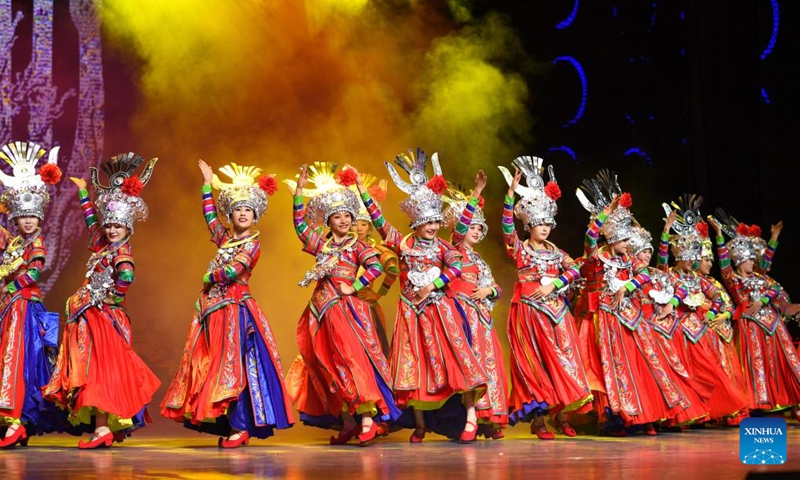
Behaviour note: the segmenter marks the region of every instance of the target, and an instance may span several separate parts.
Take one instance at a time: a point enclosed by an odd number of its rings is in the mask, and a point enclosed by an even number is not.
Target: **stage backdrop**
[[[797,120],[783,121],[786,112],[796,111],[797,62],[787,61],[797,42],[787,32],[798,19],[798,7],[779,1],[660,2],[559,0],[548,2],[410,0],[216,1],[104,0],[98,8],[89,0],[0,1],[1,80],[5,91],[0,141],[34,139],[48,148],[61,144],[61,164],[67,176],[86,176],[88,167],[121,152],[134,151],[148,158],[159,157],[153,178],[142,195],[150,208],[150,220],[137,226],[133,241],[137,276],[128,298],[136,348],[167,386],[175,371],[205,270],[216,249],[208,240],[200,205],[198,157],[217,168],[229,162],[258,166],[282,179],[293,177],[302,162],[337,161],[387,179],[383,162],[414,146],[439,153],[446,178],[470,187],[480,167],[490,176],[485,193],[490,232],[479,248],[507,294],[494,313],[498,331],[505,345],[505,320],[516,271],[503,252],[500,219],[505,185],[496,167],[524,154],[539,155],[554,165],[563,194],[553,241],[578,256],[588,216],[572,194],[581,181],[606,165],[617,170],[623,189],[632,192],[636,217],[657,237],[662,225],[661,204],[688,190],[706,195],[705,214],[722,205],[746,223],[760,223],[765,232],[780,218],[787,223],[773,273],[791,292],[800,287],[791,272],[798,266],[790,244],[798,242],[798,216],[785,197],[797,178],[782,159],[793,153],[791,141],[797,133]],[[286,370],[296,354],[293,330],[312,290],[296,286],[314,259],[301,251],[292,226],[290,192],[282,186],[259,225],[263,251],[251,283],[253,293],[271,319]],[[67,181],[57,191],[45,225],[49,248],[47,307],[58,312],[85,277],[86,241],[72,184]],[[387,219],[406,232],[408,221],[396,207],[404,196],[391,184],[384,206]],[[397,298],[396,289],[382,302],[392,324]]]

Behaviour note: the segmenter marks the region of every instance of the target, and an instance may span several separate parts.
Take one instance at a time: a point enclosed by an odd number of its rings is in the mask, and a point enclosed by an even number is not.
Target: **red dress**
[[[304,424],[326,428],[341,424],[340,416],[344,410],[353,415],[366,414],[382,421],[395,420],[399,415],[392,394],[389,367],[371,317],[369,304],[354,295],[342,295],[339,290],[340,282],[359,290],[366,287],[381,274],[379,251],[350,235],[340,244],[328,241],[309,227],[305,221],[305,210],[301,197],[295,197],[294,219],[296,232],[304,245],[303,250],[317,258],[314,278],[317,282],[310,301],[299,320],[296,334],[300,355],[290,373],[293,397]],[[363,265],[364,271],[360,277],[355,276]]]
[[[488,377],[486,394],[475,403],[476,411],[479,421],[500,429],[508,424],[508,391],[507,372],[502,349],[491,315],[491,311],[501,294],[501,289],[495,282],[489,267],[477,252],[463,245],[464,234],[471,224],[474,210],[478,199],[472,199],[465,208],[453,233],[452,238],[453,243],[458,246],[462,257],[461,275],[453,280],[450,285],[466,314],[471,334],[473,352],[482,365]],[[478,302],[469,297],[478,288],[492,288],[492,295]]]
[[[393,249],[400,259],[400,281],[401,289],[391,349],[390,369],[398,406],[415,408],[421,410],[437,410],[454,394],[478,390],[483,392],[489,379],[480,362],[475,356],[469,344],[469,329],[451,290],[444,287],[460,274],[461,256],[453,246],[440,239],[426,240],[410,235],[406,237],[385,221],[378,206],[366,192],[361,196],[376,228],[384,240],[386,246]],[[416,289],[432,282],[438,287],[422,304],[412,304]]]
[[[508,334],[511,353],[510,359],[512,388],[509,401],[512,422],[531,421],[534,414],[549,410],[553,413],[588,411],[591,407],[592,395],[579,348],[578,333],[563,292],[559,291],[578,278],[579,272],[572,258],[550,242],[546,242],[546,249],[536,249],[518,238],[513,223],[513,198],[505,197],[503,224],[506,253],[515,261],[518,277],[515,287],[508,319]],[[535,300],[530,296],[543,284],[555,283],[557,289],[543,299]]]
[[[228,436],[231,430],[246,431],[253,437],[266,438],[274,434],[274,429],[290,428],[294,421],[288,394],[283,380],[281,358],[267,317],[251,294],[248,283],[260,257],[260,243],[256,235],[235,240],[218,219],[210,186],[203,186],[203,207],[212,242],[219,248],[204,278],[204,289],[197,303],[197,310],[191,323],[179,367],[162,403],[161,415],[183,424],[188,428],[215,435]]]
[[[636,298],[626,296],[619,309],[611,309],[612,295],[620,288],[633,291],[650,281],[646,266],[627,255],[613,256],[607,246],[600,249],[594,248],[603,219],[602,213],[591,225],[587,234],[587,251],[591,252],[582,265],[581,272],[586,278],[587,287],[584,293],[589,313],[580,326],[581,348],[598,415],[607,422],[607,427],[612,429],[678,417],[695,418],[704,416],[706,412],[700,399],[673,371],[661,350]]]
[[[4,228],[0,226],[0,249],[2,253],[3,271],[2,285],[7,286],[8,294],[3,296],[0,305],[0,419],[19,421],[25,425],[29,434],[49,432],[60,428],[55,421],[55,417],[41,397],[41,389],[50,379],[52,368],[51,359],[46,349],[56,350],[58,338],[58,314],[46,312],[41,302],[41,294],[37,281],[45,263],[46,251],[44,240],[38,232],[26,238],[14,237]]]
[[[49,383],[43,390],[43,396],[68,411],[71,424],[89,426],[97,412],[108,413],[108,426],[113,431],[127,430],[143,425],[148,416],[145,408],[160,385],[160,381],[131,347],[132,335],[130,322],[125,307],[125,295],[134,278],[134,262],[128,238],[120,242],[109,244],[95,215],[93,203],[89,199],[87,190],[80,190],[81,205],[86,223],[91,235],[89,248],[93,253],[87,265],[87,278],[83,286],[67,300],[67,322],[55,368]],[[111,298],[114,304],[105,303],[106,298]]]
[[[748,389],[749,405],[750,409],[777,410],[788,408],[800,403],[800,359],[776,305],[782,290],[763,275],[755,272],[745,276],[735,273],[730,263],[727,249],[722,238],[717,238],[717,244],[723,281],[737,306],[733,319],[738,322],[740,359]],[[754,302],[761,302],[761,307],[753,317],[745,313]]]

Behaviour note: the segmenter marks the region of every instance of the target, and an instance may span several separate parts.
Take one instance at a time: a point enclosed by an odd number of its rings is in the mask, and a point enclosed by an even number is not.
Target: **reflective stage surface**
[[[124,442],[104,450],[78,451],[76,437],[57,435],[31,438],[29,446],[0,451],[0,479],[9,480],[28,478],[98,478],[103,479],[158,478],[214,479],[235,478],[346,479],[365,478],[404,478],[418,480],[425,478],[496,479],[504,478],[592,479],[648,479],[663,478],[742,479],[750,472],[777,473],[800,469],[800,424],[789,422],[788,462],[781,466],[746,466],[739,462],[738,429],[709,428],[649,437],[639,435],[618,439],[587,436],[570,439],[559,435],[555,441],[540,441],[529,435],[526,424],[507,430],[507,439],[496,441],[480,440],[472,445],[460,445],[430,433],[422,445],[407,444],[408,430],[397,432],[366,447],[348,446],[331,447],[327,443],[328,433],[298,425],[267,440],[253,440],[249,446],[234,450],[219,450],[214,437],[183,430],[180,426],[158,421]]]

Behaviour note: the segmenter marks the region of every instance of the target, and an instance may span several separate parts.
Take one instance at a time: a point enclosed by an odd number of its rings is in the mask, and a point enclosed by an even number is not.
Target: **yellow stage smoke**
[[[526,60],[511,27],[499,14],[473,18],[466,2],[335,0],[300,1],[104,0],[100,4],[105,37],[113,49],[125,51],[143,64],[137,81],[142,97],[124,148],[160,158],[152,181],[142,195],[152,210],[149,223],[139,226],[133,242],[137,263],[137,280],[130,293],[130,311],[134,323],[136,344],[165,383],[169,383],[180,358],[182,344],[205,269],[215,250],[207,240],[200,204],[198,157],[217,167],[229,162],[257,165],[281,179],[293,177],[301,163],[324,159],[352,163],[363,171],[387,177],[381,162],[411,147],[421,146],[429,153],[439,151],[446,178],[470,185],[479,167],[490,175],[489,222],[493,231],[481,249],[499,274],[513,272],[513,265],[503,259],[499,233],[501,200],[505,186],[495,167],[524,152],[532,121],[526,109],[528,90],[517,68]],[[294,326],[312,291],[295,284],[314,263],[293,235],[290,194],[284,189],[270,199],[269,211],[257,227],[261,230],[262,254],[250,286],[270,319],[287,369],[295,355]],[[387,218],[403,231],[408,221],[395,207],[403,195],[392,187],[385,203]],[[396,291],[384,300],[388,319],[393,323]],[[504,326],[505,305],[496,311],[497,324]],[[502,285],[510,292],[514,274]]]

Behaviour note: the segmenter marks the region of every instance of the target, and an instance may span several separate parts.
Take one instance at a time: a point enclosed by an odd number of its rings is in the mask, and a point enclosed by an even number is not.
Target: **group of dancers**
[[[476,248],[490,228],[482,208],[487,176],[480,170],[469,193],[444,179],[436,153],[430,159],[434,176],[428,176],[426,153],[410,151],[395,158],[408,181],[387,161],[389,177],[407,197],[399,206],[411,221],[408,235],[388,223],[378,203],[386,198],[387,182],[351,167],[322,162],[302,166],[296,178],[284,180],[293,195],[293,222],[303,249],[317,260],[298,284],[315,287],[295,331],[299,353],[286,373],[267,317],[247,285],[262,252],[256,225],[267,211],[268,197],[280,190],[277,180],[256,167],[231,164],[220,169],[230,180],[224,183],[205,162],[199,161],[203,214],[217,251],[205,274],[178,368],[161,405],[161,415],[195,430],[216,435],[221,448],[235,448],[294,425],[294,406],[304,424],[338,431],[329,442],[339,446],[357,438],[360,445],[403,427],[412,429],[410,443],[422,443],[428,431],[468,444],[479,436],[501,440],[505,426],[527,421],[538,439],[554,439],[554,430],[573,438],[589,418],[605,435],[654,434],[712,422],[734,427],[751,412],[778,411],[800,405],[800,359],[783,322],[800,311],[768,273],[782,225],[773,225],[769,242],[762,240],[759,227],[742,225],[719,209],[705,221],[699,210],[701,198],[689,195],[664,206],[669,213],[657,246],[631,213],[632,200],[607,169],[583,182],[576,195],[591,215],[582,256],[575,259],[550,241],[561,191],[550,166],[546,183],[542,159],[525,156],[513,160],[514,172],[499,167],[509,185],[500,222],[507,254],[518,271],[508,316],[509,363],[504,357],[491,311],[503,293]],[[131,323],[124,308],[135,265],[130,242],[135,222],[147,219],[147,207],[140,195],[156,164],[133,153],[119,154],[101,166],[109,184],[102,185],[98,169],[89,169],[96,200],[92,201],[85,180],[73,177],[90,240],[85,282],[67,301],[65,330],[58,345],[59,315],[44,310],[37,282],[46,260],[46,244],[40,229],[52,185],[61,179],[56,146],[36,173],[44,148],[31,142],[14,142],[0,152],[14,174],[0,174],[4,189],[0,200],[19,235],[0,229],[2,293],[0,297],[0,449],[27,444],[30,436],[51,432],[90,433],[78,448],[109,447],[151,420],[147,406],[161,383],[131,347]],[[391,343],[380,299],[398,282],[400,292]],[[716,243],[723,284],[710,276]],[[451,230],[449,242],[439,237],[441,226]],[[525,230],[517,232],[515,215]],[[668,267],[670,249],[676,265]]]

